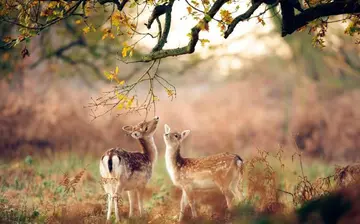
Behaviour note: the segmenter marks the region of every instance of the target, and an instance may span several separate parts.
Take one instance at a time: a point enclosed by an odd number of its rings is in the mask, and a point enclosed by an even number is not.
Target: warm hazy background
[[[161,126],[155,137],[161,137],[163,124],[167,123],[176,129],[192,129],[192,135],[186,153],[204,154],[210,152],[233,151],[241,154],[246,151],[252,151],[257,147],[270,150],[283,146],[293,146],[294,139],[300,149],[312,155],[327,159],[337,159],[356,160],[360,153],[359,147],[360,121],[359,94],[360,48],[342,34],[342,27],[335,25],[331,28],[326,42],[327,47],[321,50],[311,46],[311,37],[305,31],[284,39],[280,38],[275,25],[267,25],[273,29],[264,33],[260,24],[253,23],[253,28],[258,28],[261,32],[251,29],[247,33],[236,35],[222,44],[213,44],[208,47],[199,47],[199,53],[179,58],[163,60],[160,69],[160,74],[177,87],[177,97],[172,102],[161,87],[155,91],[160,99],[155,112],[161,117]],[[1,53],[4,78],[1,82],[0,107],[1,154],[12,155],[42,152],[48,150],[71,150],[75,152],[100,154],[107,147],[119,145],[127,148],[134,142],[121,131],[121,126],[140,122],[146,115],[115,116],[119,111],[114,111],[91,122],[90,111],[84,107],[91,101],[90,97],[99,97],[102,91],[111,90],[112,85],[107,83],[102,75],[102,70],[112,70],[116,65],[120,67],[119,78],[135,79],[146,69],[145,65],[124,64],[116,60],[116,53],[106,64],[102,58],[93,60],[92,64],[98,64],[99,74],[95,73],[85,65],[77,66],[71,65],[55,57],[41,62],[34,68],[28,68],[39,59],[39,43],[36,39],[28,47],[32,56],[19,60],[19,49]],[[144,94],[147,86],[141,86],[137,89],[138,95]],[[158,138],[159,149],[163,151],[162,139]],[[77,51],[76,47],[67,52],[70,56]]]
[[[175,130],[191,129],[191,137],[186,141],[183,153],[188,156],[200,156],[223,151],[235,152],[247,159],[258,149],[276,151],[281,147],[291,155],[297,148],[320,163],[351,163],[357,161],[360,155],[360,47],[354,44],[354,40],[344,36],[341,24],[331,26],[325,48],[321,50],[311,46],[311,37],[305,30],[281,40],[275,21],[268,20],[265,27],[255,21],[245,25],[245,31],[238,27],[238,34],[221,43],[218,38],[195,54],[162,60],[159,73],[177,87],[177,96],[172,102],[162,88],[156,90],[160,100],[156,106],[156,112],[151,111],[149,116],[158,115],[161,121],[156,134],[156,143],[160,152],[160,161],[163,160],[164,146],[162,135],[165,122]],[[78,160],[91,157],[90,182],[97,178],[97,160],[108,147],[120,146],[130,150],[137,150],[137,143],[121,130],[121,126],[139,123],[145,118],[144,114],[138,115],[116,116],[117,110],[91,121],[90,111],[85,107],[95,97],[113,87],[102,75],[102,70],[112,70],[119,65],[119,78],[130,82],[137,77],[146,69],[145,65],[124,64],[116,60],[116,54],[109,54],[107,58],[90,58],[92,64],[98,66],[99,73],[85,65],[72,65],[54,57],[32,66],[41,56],[41,38],[37,38],[27,45],[31,56],[20,60],[20,47],[0,54],[1,59],[0,102],[0,160],[3,164],[2,169],[16,170],[16,165],[7,167],[5,162],[11,160],[29,163],[29,158],[36,158],[36,162],[69,164],[69,158],[58,155],[75,155]],[[48,32],[45,44],[52,46],[68,41],[61,26]],[[8,200],[21,193],[24,188],[15,188],[13,194],[6,194],[6,186],[13,186],[17,173],[12,172],[7,180],[2,179],[2,200]],[[78,165],[65,168],[74,174],[88,163],[83,162]],[[104,43],[113,50],[121,52],[121,45],[110,42]],[[68,55],[84,53],[75,47],[67,51]],[[137,88],[137,94],[144,94],[147,89]],[[173,28],[178,34],[182,32],[179,25]],[[174,37],[173,47],[178,40]],[[53,181],[60,179],[50,176]],[[10,28],[2,27],[4,32]],[[96,190],[101,191],[99,185]]]

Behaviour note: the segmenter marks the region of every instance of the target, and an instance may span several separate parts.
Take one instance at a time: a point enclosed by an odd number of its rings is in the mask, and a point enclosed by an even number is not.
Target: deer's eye
[[[176,137],[174,138],[178,138],[178,135],[177,134],[173,135]]]
[[[145,127],[145,131],[149,130],[148,129],[148,127]]]

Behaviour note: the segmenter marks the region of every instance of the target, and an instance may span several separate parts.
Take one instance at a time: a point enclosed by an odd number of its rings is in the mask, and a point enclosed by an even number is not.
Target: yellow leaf
[[[48,4],[48,8],[55,8],[57,4],[58,3],[53,1]]]
[[[111,81],[112,81],[113,77],[114,78],[113,74],[109,73],[111,72],[104,71],[104,74],[107,79]]]
[[[123,80],[118,83],[120,85],[124,85],[125,83],[125,81]]]
[[[133,103],[134,99],[134,95],[130,100],[128,100],[126,107],[127,109],[131,107]]]
[[[81,20],[79,19],[80,20],[76,20],[75,23],[77,24],[81,24]]]
[[[119,71],[118,65],[117,67],[116,65],[115,74],[116,75],[117,75]]]
[[[209,31],[209,26],[207,22],[201,21],[198,23],[198,28],[199,26],[200,30],[202,30],[205,31],[203,30]]]
[[[120,25],[120,21],[113,18],[112,21],[112,25],[116,27],[119,27]]]
[[[207,39],[199,39],[201,43],[202,47],[203,46],[205,45],[205,43],[209,43],[210,41]]]
[[[90,27],[86,26],[88,27],[86,27],[82,29],[85,35],[86,34],[89,32],[90,32]]]
[[[124,41],[123,46],[122,53],[122,57],[126,57],[127,55],[127,53],[129,49],[129,46],[126,41],[125,43]]]
[[[115,92],[116,96],[119,100],[120,101],[126,98],[126,96],[117,92],[116,93]]]
[[[221,10],[220,13],[222,21],[223,21],[227,24],[230,24],[231,23],[233,19],[231,13],[227,10]]]
[[[154,101],[159,101],[159,98],[157,96],[153,96],[152,99]]]
[[[106,39],[107,36],[108,38],[108,33],[105,33],[104,35],[103,33],[102,40]]]
[[[127,47],[124,47],[122,50],[122,57],[126,57],[127,55]]]
[[[10,36],[5,36],[3,39],[3,41],[7,43],[13,40],[12,39]]]
[[[257,16],[258,22],[259,23],[261,23],[264,27],[265,23],[265,22],[262,18],[258,17]]]
[[[171,90],[166,88],[166,91],[169,97],[173,96],[174,94],[175,93]]]
[[[190,14],[192,11],[192,9],[189,5],[187,8],[188,13]]]
[[[119,110],[123,109],[124,106],[123,103],[119,103],[117,106],[117,107]]]

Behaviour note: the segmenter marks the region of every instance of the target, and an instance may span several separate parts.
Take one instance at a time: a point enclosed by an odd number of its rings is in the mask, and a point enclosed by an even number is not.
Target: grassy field
[[[100,183],[97,158],[91,155],[83,156],[67,153],[59,153],[46,156],[29,156],[8,162],[2,160],[0,164],[0,223],[105,223],[106,197]],[[295,204],[291,195],[301,179],[302,173],[299,161],[299,156],[295,155],[292,162],[291,155],[280,155],[276,152],[268,156],[265,152],[261,152],[256,155],[245,158],[248,162],[243,185],[245,197],[231,214],[225,211],[225,200],[219,192],[199,192],[198,209],[201,218],[192,221],[196,223],[223,223],[232,220],[236,223],[262,222],[262,217],[276,217],[285,222],[295,208],[301,206]],[[168,177],[164,162],[164,158],[160,156],[152,179],[147,188],[145,200],[145,208],[148,214],[142,218],[128,219],[128,204],[125,194],[120,202],[121,223],[172,223],[176,222],[179,209],[180,191],[173,186]],[[331,175],[335,168],[319,161],[303,159],[303,172],[310,182],[314,182],[317,178]],[[269,206],[275,207],[269,210]],[[188,216],[187,221],[191,221]]]

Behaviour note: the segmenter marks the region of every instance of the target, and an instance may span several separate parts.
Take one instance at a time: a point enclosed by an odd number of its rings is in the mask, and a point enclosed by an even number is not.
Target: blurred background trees
[[[122,137],[120,127],[125,122],[144,119],[148,113],[155,113],[174,122],[180,127],[193,129],[194,138],[204,140],[194,142],[192,147],[212,151],[220,150],[225,145],[234,151],[251,150],[255,147],[277,148],[279,144],[297,147],[314,155],[329,158],[343,157],[354,159],[359,147],[357,137],[360,132],[358,108],[359,90],[360,49],[357,43],[358,17],[346,15],[319,18],[291,35],[282,36],[284,29],[280,5],[253,4],[259,8],[253,13],[253,19],[239,23],[227,40],[221,36],[236,18],[254,7],[243,4],[240,8],[236,7],[239,2],[226,3],[209,24],[201,27],[195,53],[175,58],[157,59],[155,63],[127,63],[131,61],[143,60],[160,45],[166,28],[166,15],[154,20],[150,32],[146,26],[156,6],[166,2],[145,1],[135,5],[128,1],[125,6],[126,11],[119,12],[117,3],[85,1],[70,17],[57,15],[78,1],[33,1],[44,6],[42,11],[56,15],[48,21],[49,15],[44,14],[42,25],[54,19],[59,21],[28,37],[23,36],[30,30],[19,30],[19,26],[8,21],[8,15],[1,14],[1,94],[2,138],[4,151],[16,149],[17,153],[22,147],[65,148],[90,148],[95,151],[122,141],[131,142]],[[180,2],[174,1],[174,6],[179,10],[172,10],[172,26],[164,49],[176,49],[190,43],[186,33],[196,24],[202,24],[202,13],[195,9],[210,9],[214,2]],[[151,111],[144,114],[117,118],[114,114],[126,113],[128,108],[140,108],[142,100],[146,100],[145,108],[151,104]],[[95,124],[87,122],[108,110],[113,108],[109,116],[96,119]],[[316,9],[319,3],[311,7],[301,4],[305,11]],[[103,100],[109,98],[114,99],[99,105],[97,99]],[[300,11],[293,9],[294,16],[302,15]],[[122,92],[131,89],[131,95]],[[17,22],[27,22],[19,17]],[[56,127],[57,132],[48,131]],[[89,138],[83,138],[85,132]],[[140,19],[133,15],[141,15]],[[208,153],[201,150],[200,154]]]

